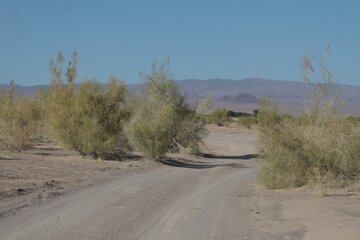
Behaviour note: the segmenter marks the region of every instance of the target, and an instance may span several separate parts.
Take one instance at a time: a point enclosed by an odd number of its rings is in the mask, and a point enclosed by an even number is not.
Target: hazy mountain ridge
[[[25,96],[29,96],[36,95],[36,93],[40,90],[47,90],[49,87],[49,85],[39,85],[27,86],[15,85],[15,90],[18,95]],[[0,92],[6,89],[10,85],[6,84],[0,84]]]
[[[235,95],[241,92],[252,95],[258,98],[266,97],[271,98],[286,98],[305,99],[307,95],[305,85],[303,82],[297,81],[271,80],[258,78],[246,78],[248,79],[236,80],[224,80],[220,79],[202,80],[196,80],[196,79],[176,81],[183,91],[188,92],[196,93],[199,95],[221,96],[228,95]],[[337,86],[343,89],[345,98],[355,98],[360,100],[360,86],[354,86],[342,84],[337,84]]]
[[[219,100],[222,101],[226,102],[241,103],[255,103],[255,104],[259,102],[259,101],[260,100],[252,95],[248,94],[241,92],[243,93],[237,94],[239,95],[229,96],[225,96],[220,98]]]
[[[298,112],[303,110],[307,97],[307,92],[304,82],[296,81],[273,80],[258,78],[248,78],[240,80],[226,79],[215,79],[203,80],[195,79],[175,80],[184,95],[185,94],[190,104],[195,104],[205,97],[212,99],[213,104],[213,108],[222,107],[239,111],[251,111],[258,107],[258,101],[262,98],[266,98],[277,103],[282,111],[291,112]],[[345,106],[341,107],[342,113],[351,114],[360,114],[360,85],[354,86],[343,84],[336,84],[343,91]],[[49,85],[27,86],[23,86],[15,85],[16,91],[21,95],[34,95],[39,89],[47,89]],[[139,92],[143,88],[143,84],[132,84],[128,86],[131,91]],[[0,90],[7,86],[0,83]]]
[[[302,112],[307,100],[307,91],[304,82],[296,81],[272,80],[257,78],[246,78],[248,79],[237,80],[227,79],[229,80],[218,79],[202,80],[192,79],[177,81],[178,84],[184,93],[195,95],[202,97],[209,97],[214,100],[214,107],[225,107],[240,111],[250,111],[253,109],[259,107],[254,103],[249,103],[240,98],[239,101],[234,101],[239,94],[244,93],[252,96],[258,99],[264,98],[269,99],[273,102],[277,103],[281,111],[296,113]],[[360,86],[354,86],[343,84],[337,84],[336,86],[343,92],[345,105],[341,107],[341,113],[348,114],[360,114]],[[189,102],[197,102],[190,98]]]

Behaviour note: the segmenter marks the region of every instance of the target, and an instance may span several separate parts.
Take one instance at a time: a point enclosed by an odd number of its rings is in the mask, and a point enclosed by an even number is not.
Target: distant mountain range
[[[195,103],[204,97],[212,98],[214,107],[223,107],[238,111],[251,111],[258,108],[258,100],[264,98],[268,99],[277,104],[279,108],[282,112],[297,113],[302,113],[307,103],[307,93],[305,83],[298,81],[293,81],[273,80],[257,78],[249,78],[240,80],[231,80],[217,79],[203,80],[191,79],[176,81],[180,88],[188,97],[190,103]],[[360,85],[356,86],[341,84],[335,85],[342,90],[344,103],[338,108],[340,113],[345,114],[353,114],[360,115]]]
[[[47,90],[49,87],[49,85],[39,85],[27,86],[15,85],[15,87],[16,93],[22,96],[31,96],[36,95],[36,93],[40,90]],[[8,87],[8,85],[6,84],[0,84],[0,91],[2,91]]]
[[[257,108],[259,99],[264,98],[270,99],[272,102],[277,103],[280,110],[284,112],[299,113],[303,111],[307,97],[305,85],[303,82],[295,81],[291,81],[273,80],[257,78],[247,78],[249,79],[235,80],[213,79],[207,80],[189,79],[176,81],[183,94],[185,94],[189,103],[193,105],[200,101],[205,97],[212,99],[212,108],[222,107],[236,111],[251,111]],[[338,84],[337,87],[341,88],[344,96],[344,104],[339,108],[341,113],[346,114],[353,114],[360,115],[360,86],[354,86],[342,84]],[[34,95],[40,89],[46,90],[49,85],[40,85],[36,86],[15,86],[19,95]],[[129,86],[130,91],[138,91],[143,88],[143,84],[134,84]],[[0,84],[0,90],[6,87],[6,85]]]
[[[235,103],[241,103],[256,104],[260,101],[259,100],[258,98],[246,93],[239,93],[241,94],[230,96],[225,96],[220,98],[219,101],[224,102]]]

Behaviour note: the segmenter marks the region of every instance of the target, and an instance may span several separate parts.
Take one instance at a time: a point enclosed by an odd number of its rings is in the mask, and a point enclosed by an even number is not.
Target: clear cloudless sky
[[[104,83],[112,76],[118,76],[128,83],[140,83],[139,72],[148,72],[153,61],[161,62],[168,57],[171,59],[170,70],[176,79],[196,78],[201,79],[217,78],[236,79],[255,77],[282,80],[301,80],[300,65],[303,54],[312,54],[316,66],[327,44],[332,45],[328,62],[329,68],[335,73],[337,82],[360,86],[360,0],[354,0],[180,0],[8,0],[0,0],[0,83],[6,83],[13,79],[17,84],[24,85],[45,84],[49,82],[49,60],[57,55],[57,50],[62,50],[66,59],[70,60],[72,49],[78,50],[78,81],[95,78]]]

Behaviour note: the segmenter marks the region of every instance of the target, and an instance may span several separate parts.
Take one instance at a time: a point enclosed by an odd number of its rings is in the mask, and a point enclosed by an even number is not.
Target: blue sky
[[[169,56],[171,60],[170,69],[176,79],[196,78],[201,79],[215,78],[236,79],[255,77],[284,80],[301,80],[300,65],[304,53],[313,55],[316,64],[327,44],[331,44],[329,66],[336,76],[337,82],[355,85],[360,85],[360,0],[271,0],[205,1],[137,0],[127,1],[97,0],[60,0],[0,0],[0,83],[5,83],[12,79],[18,84],[24,85],[47,84],[50,76],[48,66],[50,58],[55,57],[58,50],[62,50],[66,59],[70,59],[72,50],[76,49],[79,55],[78,74],[78,81],[95,78],[104,83],[112,76],[118,76],[128,83],[141,82],[137,73],[149,71],[152,61],[160,62]]]

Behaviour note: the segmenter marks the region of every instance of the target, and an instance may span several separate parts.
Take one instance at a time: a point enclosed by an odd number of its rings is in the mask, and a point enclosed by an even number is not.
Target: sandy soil
[[[339,239],[346,240],[354,240],[359,239],[360,233],[360,197],[358,193],[353,193],[340,190],[328,190],[328,195],[324,196],[319,195],[316,191],[306,188],[297,189],[270,191],[262,191],[260,195],[260,205],[264,212],[261,216],[261,221],[263,225],[262,231],[271,232],[278,232],[285,229],[291,230],[302,235],[302,239],[314,239],[335,240]],[[273,217],[271,209],[278,209],[278,215]],[[287,239],[293,239],[290,235]]]
[[[341,190],[327,190],[327,196],[319,195],[317,191],[306,188],[271,191],[262,189],[256,182],[256,155],[257,131],[232,127],[221,127],[209,126],[210,135],[205,139],[204,153],[202,157],[190,157],[186,155],[172,155],[164,161],[165,165],[159,166],[144,161],[108,162],[99,163],[80,158],[72,153],[65,157],[72,161],[61,159],[65,156],[56,156],[52,161],[78,165],[72,179],[67,175],[68,169],[64,168],[56,176],[63,176],[62,181],[78,185],[74,179],[81,179],[85,182],[90,181],[94,185],[76,187],[62,195],[40,204],[30,205],[14,214],[0,218],[0,239],[151,239],[157,240],[166,239],[238,239],[360,239],[360,197],[358,193]],[[37,168],[55,166],[48,163],[48,155]],[[129,170],[128,164],[135,164],[143,170]],[[81,175],[81,168],[90,169],[88,174]],[[28,195],[9,197],[12,201]],[[100,170],[107,167],[112,168],[116,166],[120,169]],[[52,179],[59,179],[54,177],[45,178],[41,181]],[[42,191],[49,187],[39,187]],[[47,168],[46,173],[52,176]],[[16,176],[16,170],[11,174]],[[44,178],[39,174],[38,179]]]
[[[75,188],[88,186],[122,174],[134,173],[161,167],[160,165],[136,155],[119,156],[120,160],[103,161],[87,158],[80,155],[76,152],[66,150],[52,141],[43,140],[36,143],[32,149],[19,153],[12,153],[8,151],[0,150],[0,217],[15,213],[20,209],[25,208],[37,203],[46,201],[71,191]]]

